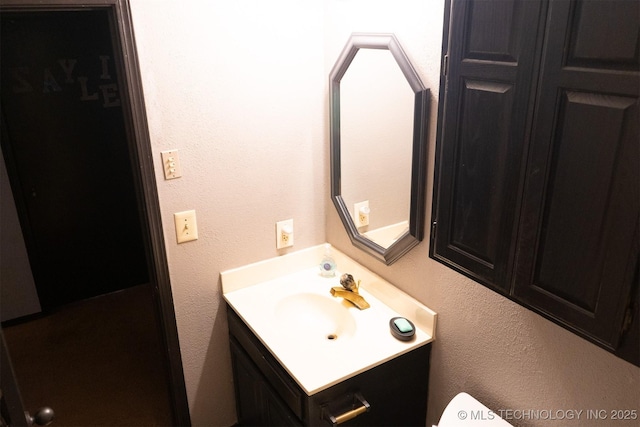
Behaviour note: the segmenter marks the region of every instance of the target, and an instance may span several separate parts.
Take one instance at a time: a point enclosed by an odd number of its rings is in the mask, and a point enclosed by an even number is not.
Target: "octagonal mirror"
[[[370,34],[356,33],[351,36],[331,72],[330,87],[331,198],[353,244],[387,264],[391,264],[419,243],[424,236],[428,109],[429,103],[429,90],[425,88],[395,36],[391,34]]]

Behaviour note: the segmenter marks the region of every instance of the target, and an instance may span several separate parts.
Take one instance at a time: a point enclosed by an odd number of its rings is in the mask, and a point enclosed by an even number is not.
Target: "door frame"
[[[40,0],[1,0],[0,12],[61,11],[84,10],[92,9],[107,10],[110,21],[115,59],[118,73],[121,99],[129,149],[131,155],[135,189],[137,196],[143,231],[143,238],[149,266],[149,279],[153,286],[153,300],[163,342],[165,363],[171,400],[174,425],[185,426],[191,425],[170,280],[153,162],[153,158],[134,34],[129,0],[48,0],[44,3]]]
[[[6,409],[6,413],[2,412],[2,420],[6,422],[12,427],[25,427],[29,425],[26,413],[15,376],[2,329],[0,327],[0,389],[1,393],[0,397],[0,401],[3,405],[2,410]]]

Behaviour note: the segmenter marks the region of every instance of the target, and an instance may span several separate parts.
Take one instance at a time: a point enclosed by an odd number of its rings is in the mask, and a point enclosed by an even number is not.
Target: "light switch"
[[[174,213],[174,217],[177,243],[182,243],[198,239],[198,232],[197,227],[195,210],[190,210],[188,211]]]
[[[178,156],[178,150],[167,151],[161,152],[165,180],[168,180],[178,178],[182,176],[181,168]]]

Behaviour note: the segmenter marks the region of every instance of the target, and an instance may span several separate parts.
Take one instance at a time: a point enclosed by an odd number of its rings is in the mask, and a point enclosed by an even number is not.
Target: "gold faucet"
[[[363,310],[370,307],[369,303],[359,294],[358,289],[360,284],[360,280],[356,283],[352,275],[347,273],[346,273],[341,276],[340,282],[343,287],[332,287],[330,291],[334,297],[341,297],[355,305],[358,309]]]

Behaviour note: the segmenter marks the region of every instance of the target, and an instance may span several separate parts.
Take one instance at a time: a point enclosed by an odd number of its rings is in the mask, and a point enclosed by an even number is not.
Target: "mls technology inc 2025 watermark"
[[[501,418],[507,421],[550,421],[593,420],[623,421],[638,420],[638,410],[622,409],[616,410],[592,409],[504,409],[495,411],[489,410],[460,410],[457,417],[461,420],[468,420],[472,421],[481,420],[492,420]]]

